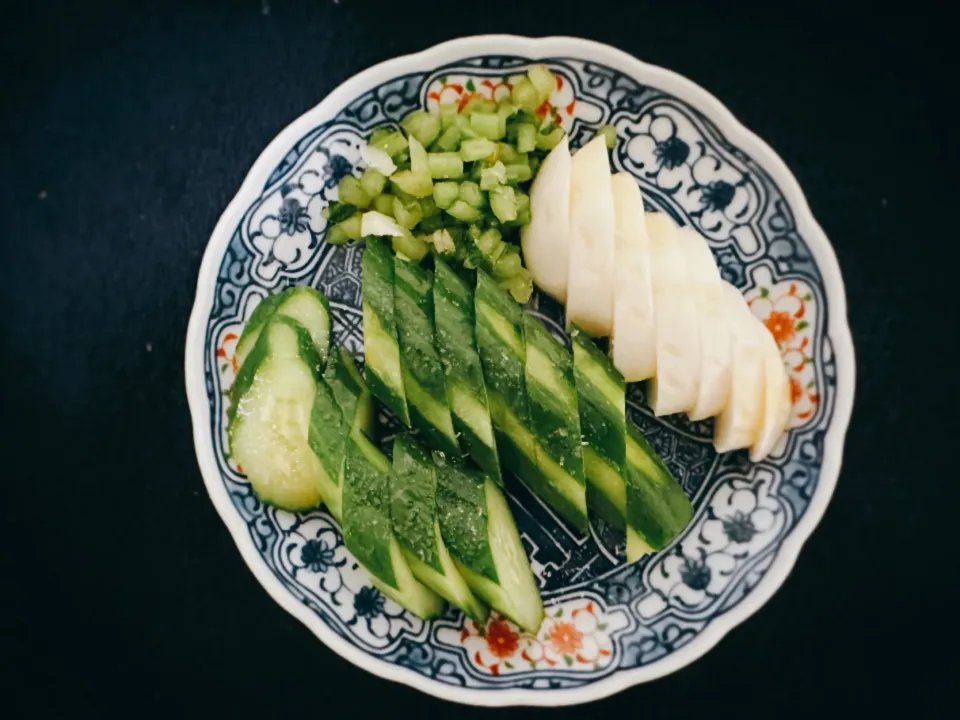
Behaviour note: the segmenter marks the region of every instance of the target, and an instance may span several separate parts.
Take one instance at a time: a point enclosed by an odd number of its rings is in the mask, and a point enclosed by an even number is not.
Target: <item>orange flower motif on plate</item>
[[[489,650],[494,655],[499,658],[505,658],[509,657],[515,653],[518,647],[519,634],[513,631],[507,621],[502,618],[496,618],[488,623],[484,636]]]
[[[581,648],[583,635],[571,622],[559,622],[554,624],[549,633],[549,638],[551,643],[556,651],[561,654],[573,654]]]

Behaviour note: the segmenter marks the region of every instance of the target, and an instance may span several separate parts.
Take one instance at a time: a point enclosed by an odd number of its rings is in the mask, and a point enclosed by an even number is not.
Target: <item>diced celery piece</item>
[[[599,127],[597,131],[597,135],[603,136],[605,140],[605,143],[608,149],[615,147],[617,136],[616,128],[614,126],[607,124]]]
[[[338,198],[340,202],[346,203],[354,206],[360,209],[366,209],[369,205],[371,201],[371,196],[366,192],[361,184],[359,179],[351,175],[346,175],[340,181],[338,185]]]
[[[490,205],[491,209],[499,221],[504,222],[508,222],[516,220],[517,216],[517,203],[513,188],[509,186],[499,186],[489,192]]]
[[[497,108],[496,104],[480,96],[476,96],[469,101],[463,110],[463,114],[468,115],[477,114],[491,114],[496,112]]]
[[[441,104],[439,107],[439,116],[442,129],[448,129],[453,123],[458,114],[458,109],[456,104]]]
[[[398,197],[393,197],[393,216],[400,225],[408,230],[413,229],[422,218],[422,211],[419,202],[415,200],[406,203]]]
[[[417,174],[410,170],[403,170],[393,174],[390,179],[393,184],[401,191],[418,198],[432,194],[433,188],[433,183],[428,173]]]
[[[427,157],[430,176],[437,179],[451,178],[454,179],[462,177],[463,173],[463,160],[457,152],[444,152],[442,153],[428,153]]]
[[[519,152],[524,153],[533,151],[536,147],[536,139],[537,129],[534,124],[524,123],[517,126],[517,132],[516,147]]]
[[[501,256],[496,262],[493,268],[493,274],[498,279],[507,279],[519,273],[522,268],[520,256],[516,248],[511,246],[505,250]]]
[[[480,188],[483,190],[491,190],[497,186],[506,183],[508,175],[507,168],[498,160],[492,167],[484,168],[481,173]]]
[[[512,89],[512,97],[515,103],[521,108],[530,112],[535,112],[540,102],[538,99],[538,92],[530,80],[525,78],[515,83]]]
[[[467,181],[460,184],[459,189],[459,199],[464,201],[473,207],[478,208],[482,205],[483,199],[480,186],[476,183]]]
[[[506,166],[506,177],[508,182],[515,183],[521,183],[529,181],[532,177],[532,172],[528,164],[511,164]]]
[[[465,222],[470,222],[479,219],[480,215],[480,210],[461,199],[457,199],[445,212],[456,218]]]
[[[531,156],[529,159],[529,164],[531,168],[531,171],[535,176],[541,164],[541,159],[536,156]]]
[[[423,144],[418,141],[416,137],[412,136],[409,140],[409,148],[411,164],[410,170],[416,174],[425,174],[429,175],[429,169],[428,154]]]
[[[490,228],[481,233],[474,241],[476,245],[487,258],[491,258],[498,245],[503,245],[502,236],[500,232],[494,228]]]
[[[506,129],[504,121],[497,114],[490,114],[476,113],[470,116],[470,123],[475,132],[483,138],[490,140],[496,140],[504,137],[506,133]]]
[[[459,147],[462,132],[458,126],[451,124],[443,132],[437,140],[436,144],[441,150],[449,152],[456,151]]]
[[[374,198],[373,202],[373,206],[376,211],[389,216],[393,217],[393,204],[394,196],[384,193]]]
[[[524,152],[519,152],[510,144],[502,142],[498,144],[498,159],[505,164],[529,163],[529,156]]]
[[[537,93],[538,99],[541,102],[549,97],[556,88],[556,78],[546,66],[537,64],[530,67],[528,71],[528,76]]]
[[[437,206],[442,209],[448,209],[459,196],[459,186],[456,182],[435,182],[433,189],[433,197]]]
[[[368,144],[385,151],[391,157],[395,156],[407,148],[408,143],[402,132],[395,130],[381,128],[374,131]]]
[[[516,223],[522,225],[528,224],[531,218],[530,207],[530,200],[528,195],[519,190],[515,190],[515,195],[517,202],[517,214]]]
[[[512,98],[508,98],[500,103],[497,108],[497,114],[501,120],[505,131],[506,129],[506,125],[509,119],[515,115],[520,110],[519,106],[512,102]]]
[[[416,110],[407,115],[400,124],[408,134],[420,142],[422,146],[427,146],[433,143],[439,135],[440,131],[440,119],[438,115],[434,115],[424,110]]]
[[[386,176],[382,173],[372,168],[366,168],[363,172],[360,179],[360,184],[369,197],[374,198],[381,194],[386,184]]]
[[[467,162],[471,162],[483,159],[491,155],[496,150],[496,144],[489,139],[481,138],[464,140],[461,144],[459,152],[462,159]]]
[[[419,199],[419,204],[421,209],[422,217],[427,218],[439,215],[440,211],[432,195]]]
[[[529,299],[532,293],[533,288],[532,277],[526,268],[521,268],[520,272],[507,279],[499,281],[500,286],[506,289],[518,303],[525,304]]]
[[[429,250],[428,244],[422,239],[415,236],[411,233],[407,232],[402,236],[395,236],[391,238],[393,251],[397,254],[417,262],[425,256]]]
[[[537,148],[545,150],[551,150],[557,145],[564,136],[564,132],[562,128],[558,126],[554,126],[548,133],[540,132],[536,135],[536,144]]]
[[[456,117],[453,124],[460,132],[461,138],[461,142],[465,139],[473,139],[478,137],[478,134],[473,129],[467,116],[461,114]]]
[[[341,245],[351,240],[358,240],[361,236],[361,214],[357,213],[346,220],[331,227],[326,236],[327,242],[332,245]]]

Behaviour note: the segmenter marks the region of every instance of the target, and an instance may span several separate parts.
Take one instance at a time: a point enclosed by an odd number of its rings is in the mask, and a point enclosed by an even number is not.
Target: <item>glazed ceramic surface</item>
[[[454,701],[485,705],[578,703],[669,673],[699,657],[764,603],[782,582],[824,510],[836,482],[853,395],[854,361],[840,273],[828,241],[811,215],[796,181],[770,148],[738,123],[716,99],[690,81],[600,44],[574,39],[491,36],[462,39],[383,63],[350,79],[279,134],[259,158],[213,232],[203,261],[188,334],[186,377],[198,457],[206,487],[249,567],[272,596],[338,654],[372,672]],[[545,62],[558,77],[557,89],[539,113],[563,125],[577,147],[605,123],[618,128],[613,169],[634,174],[652,210],[663,211],[700,232],[709,242],[724,278],[740,287],[777,341],[789,370],[793,402],[792,431],[770,459],[752,465],[742,451],[718,456],[712,448],[712,421],[692,423],[682,416],[653,418],[639,384],[628,388],[628,410],[694,501],[695,517],[684,533],[666,549],[636,564],[625,565],[623,536],[596,519],[587,537],[576,534],[518,483],[508,483],[508,496],[544,598],[547,618],[536,636],[495,615],[481,627],[453,608],[429,623],[414,617],[380,594],[344,547],[339,527],[323,508],[298,516],[262,504],[229,455],[226,434],[227,391],[237,370],[233,350],[245,319],[264,296],[296,284],[310,284],[326,293],[333,309],[335,338],[362,359],[360,247],[333,247],[324,242],[327,225],[321,214],[344,174],[359,173],[359,148],[373,128],[426,105],[462,102],[477,94],[498,99],[531,61]],[[527,306],[560,335],[563,315],[553,302],[536,294]]]

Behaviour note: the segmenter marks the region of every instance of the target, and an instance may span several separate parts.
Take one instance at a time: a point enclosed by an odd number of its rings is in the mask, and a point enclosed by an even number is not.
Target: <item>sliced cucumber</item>
[[[538,589],[513,518],[502,491],[492,479],[462,463],[435,454],[434,459],[438,468],[437,508],[441,532],[451,555],[470,587],[487,603],[526,630],[535,633],[539,630],[544,612]]]
[[[562,508],[566,520],[585,532],[588,526],[586,488],[577,395],[575,386],[573,360],[564,347],[531,315],[525,313],[523,319],[526,350],[525,381],[530,405],[531,429],[538,440],[536,448],[537,466],[555,491],[566,500],[557,510]]]
[[[235,403],[231,408],[228,433],[232,454],[261,500],[294,512],[317,506],[323,499],[319,488],[330,481],[323,466],[311,449],[308,440],[312,408],[318,387],[317,373],[320,359],[306,329],[285,316],[275,315],[266,322],[235,383]]]
[[[443,612],[443,601],[439,596],[416,580],[393,532],[390,514],[390,497],[391,467],[389,461],[364,435],[358,433],[350,436],[346,442],[343,481],[342,527],[346,547],[371,576],[375,585],[386,595],[421,618],[430,618]]]
[[[602,353],[585,333],[575,327],[572,333],[575,383],[579,400],[579,413],[584,445],[583,455],[587,481],[587,503],[606,520],[617,527],[623,527],[626,510],[626,501],[624,481],[626,452],[625,389],[624,379],[607,356]]]
[[[258,305],[245,325],[237,344],[235,354],[239,366],[243,365],[254,345],[267,320],[275,313],[287,316],[299,322],[309,332],[312,342],[323,360],[327,355],[330,338],[330,312],[328,302],[323,295],[311,287],[298,286],[264,298]]]
[[[364,333],[365,369],[366,381],[372,393],[409,428],[410,421],[400,363],[400,355],[394,309],[394,272],[393,255],[389,245],[383,239],[371,238],[367,240],[362,262],[363,299],[362,306]]]
[[[493,431],[480,356],[477,347],[473,290],[438,256],[434,261],[434,280],[433,293],[437,348],[445,376],[446,398],[452,414],[454,427],[465,449],[481,469],[502,485],[502,480],[498,453]]]
[[[309,444],[325,469],[324,476],[318,479],[320,492],[331,514],[339,521],[342,515],[342,496],[345,442],[351,433],[371,434],[375,419],[372,399],[349,353],[342,347],[330,354],[322,380],[318,385],[311,415]]]
[[[402,378],[412,425],[422,433],[431,446],[448,453],[459,454],[460,450],[445,392],[443,367],[436,349],[433,313],[433,276],[417,264],[395,257],[394,301]]]
[[[636,427],[629,422],[626,447],[627,466],[626,501],[627,533],[627,560],[631,563],[647,554],[663,548],[689,523],[693,513],[692,505],[679,483]]]
[[[400,436],[395,440],[393,448],[393,474],[391,478],[391,517],[394,533],[416,578],[429,588],[466,612],[468,616],[479,621],[486,620],[487,609],[471,591],[455,566],[443,541],[437,516],[437,469],[428,454],[408,437]]]
[[[499,454],[504,463],[519,476],[537,476],[535,440],[530,430],[529,406],[525,384],[525,353],[523,337],[523,309],[486,273],[478,269],[475,297],[476,337]]]

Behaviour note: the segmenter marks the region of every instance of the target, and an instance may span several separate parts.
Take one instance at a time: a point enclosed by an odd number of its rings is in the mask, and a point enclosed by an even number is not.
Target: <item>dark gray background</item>
[[[827,514],[783,587],[764,608],[697,663],[668,678],[563,716],[617,714],[628,717],[804,717],[831,709],[892,709],[903,703],[912,716],[925,717],[958,665],[950,643],[956,569],[956,430],[958,313],[952,262],[957,237],[956,44],[945,21],[914,2],[890,12],[867,6],[791,2],[753,8],[744,3],[590,2],[271,2],[61,3],[53,0],[0,9],[0,237],[2,244],[0,355],[2,386],[3,511],[2,654],[10,662],[0,715],[21,717],[90,711],[96,716],[334,716],[348,708],[370,717],[392,713],[481,716],[370,676],[334,655],[268,597],[247,569],[207,497],[195,461],[182,374],[184,335],[199,263],[211,229],[258,154],[279,130],[352,74],[379,61],[461,35],[488,32],[578,35],[606,42],[686,75],[722,99],[737,117],[772,145],[796,174],[836,251],[845,277],[858,364],[857,395],[841,480]]]

